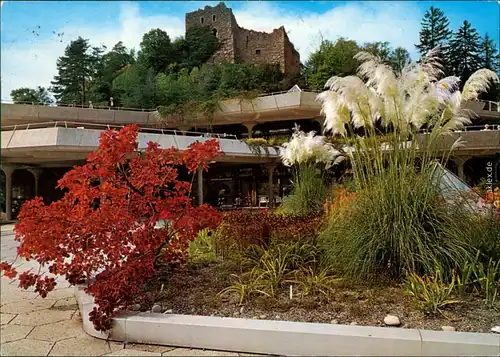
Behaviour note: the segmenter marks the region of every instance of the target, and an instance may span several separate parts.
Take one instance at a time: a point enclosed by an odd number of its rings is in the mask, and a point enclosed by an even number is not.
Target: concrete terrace
[[[64,122],[47,123],[30,126],[26,125],[12,130],[2,130],[1,135],[1,147],[2,163],[7,164],[53,164],[59,162],[85,160],[86,156],[98,147],[100,135],[106,127]],[[261,163],[275,162],[278,158],[278,151],[270,148],[266,153],[262,150],[260,155],[256,155],[256,151],[244,142],[237,139],[233,136],[221,134],[191,133],[183,135],[179,132],[157,129],[147,129],[147,132],[140,132],[138,137],[139,149],[144,149],[150,141],[159,143],[161,147],[166,148],[172,147],[183,150],[196,141],[204,141],[213,138],[217,138],[224,155],[217,159],[218,162]],[[83,125],[78,127],[74,125]]]

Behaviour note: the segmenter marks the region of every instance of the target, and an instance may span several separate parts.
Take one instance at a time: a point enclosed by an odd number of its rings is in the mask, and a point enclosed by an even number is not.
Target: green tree
[[[10,95],[15,104],[22,104],[29,103],[34,104],[49,105],[53,103],[53,101],[47,89],[39,86],[35,89],[27,88],[25,87],[17,89],[11,91]]]
[[[468,21],[464,21],[461,27],[454,34],[450,42],[450,46],[449,59],[453,75],[460,76],[462,85],[464,84],[471,74],[480,68],[481,61],[480,54],[480,43],[481,39],[476,29],[472,27]]]
[[[51,82],[53,86],[51,90],[59,103],[68,103],[87,104],[89,90],[98,73],[99,65],[103,49],[96,47],[91,47],[86,39],[80,37],[76,40],[71,42],[66,48],[63,56],[59,57],[57,61],[57,67],[58,73]]]
[[[354,74],[358,65],[357,61],[353,58],[356,53],[360,51],[358,44],[354,41],[343,38],[339,38],[336,42],[332,42],[328,40],[323,40],[320,45],[318,50],[312,53],[305,65],[305,72],[308,86],[314,89],[322,89],[329,78],[333,76],[344,76]]]
[[[479,53],[480,61],[479,68],[486,68],[494,71],[498,74],[500,74],[500,56],[498,53],[497,47],[493,39],[486,33],[481,42],[480,49],[480,55]],[[481,99],[489,100],[494,101],[500,101],[500,83],[495,84],[497,85],[492,86],[488,92],[482,95],[481,94]]]
[[[172,45],[170,38],[166,32],[160,29],[152,29],[144,35],[140,44],[140,51],[138,56],[138,60],[144,63],[147,68],[153,68],[155,74],[165,71],[170,65],[178,60],[178,55]]]
[[[399,72],[403,69],[406,64],[410,62],[410,57],[409,53],[405,48],[401,47],[396,48],[390,52],[389,57],[389,61],[394,70],[399,71]]]
[[[389,62],[390,59],[391,49],[390,45],[388,41],[378,41],[380,42],[365,43],[361,49],[379,57],[385,62]]]
[[[486,33],[481,42],[480,47],[480,53],[479,55],[480,59],[480,63],[479,68],[487,68],[494,71],[498,73],[500,70],[500,59],[495,41],[489,37],[488,33]]]
[[[419,35],[420,40],[419,44],[415,45],[422,57],[438,45],[441,46],[441,55],[444,61],[447,59],[449,49],[448,45],[452,32],[449,28],[449,21],[442,10],[441,10],[432,6],[426,11],[421,23],[421,29]]]
[[[103,55],[98,67],[98,74],[96,80],[95,80],[91,89],[90,98],[95,104],[105,105],[110,97],[113,97],[117,105],[120,100],[118,94],[113,93],[112,86],[112,81],[127,68],[135,62],[135,54],[133,50],[128,50],[121,41],[114,45],[114,47],[110,51]]]

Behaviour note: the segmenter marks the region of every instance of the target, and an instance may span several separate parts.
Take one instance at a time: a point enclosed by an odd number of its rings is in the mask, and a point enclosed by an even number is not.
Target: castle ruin
[[[269,33],[250,30],[239,27],[233,14],[232,9],[228,8],[222,2],[214,7],[207,6],[203,9],[187,13],[185,18],[186,24],[186,30],[193,26],[209,26],[214,34],[219,39],[220,47],[213,56],[212,60],[217,63],[223,62],[238,63],[269,64],[279,64],[281,70],[284,74],[286,78],[293,78],[300,73],[300,56],[289,39],[283,26]]]

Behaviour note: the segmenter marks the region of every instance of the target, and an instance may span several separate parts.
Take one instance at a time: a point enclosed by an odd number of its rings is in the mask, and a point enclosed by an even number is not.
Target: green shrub
[[[443,313],[442,309],[451,304],[460,302],[451,298],[455,287],[455,283],[453,279],[449,284],[444,283],[439,268],[433,276],[424,275],[423,278],[417,274],[413,273],[408,276],[405,282],[405,293],[412,297],[416,303],[419,309],[427,313]]]
[[[429,169],[420,171],[409,167],[399,167],[399,171],[390,163],[388,170],[371,176],[369,180],[371,185],[357,188],[355,198],[350,204],[349,209],[340,214],[332,213],[326,229],[321,233],[319,238],[327,261],[347,275],[357,278],[377,277],[383,272],[395,277],[403,276],[407,272],[415,272],[421,274],[432,274],[436,265],[440,265],[446,274],[461,266],[465,261],[470,260],[472,249],[468,243],[469,239],[458,221],[461,217],[454,208],[447,206],[440,198],[438,187],[433,183]]]
[[[302,216],[311,214],[322,210],[328,191],[327,185],[325,184],[323,175],[319,174],[322,171],[314,165],[301,165],[294,174],[293,189],[290,195],[283,198],[283,203],[277,208],[277,213],[285,215],[291,215]]]

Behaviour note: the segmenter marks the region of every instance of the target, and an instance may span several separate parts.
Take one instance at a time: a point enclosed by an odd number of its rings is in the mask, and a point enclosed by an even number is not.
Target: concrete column
[[[248,134],[248,138],[252,138],[253,129],[256,124],[257,123],[243,123],[243,124],[247,129]]]
[[[201,205],[203,204],[203,170],[200,166],[197,170],[197,186],[198,200],[198,204]]]
[[[267,165],[268,175],[268,207],[271,208],[274,206],[274,197],[273,182],[273,178],[274,170],[276,166],[275,164],[270,164],[272,165]]]
[[[2,166],[2,171],[4,172],[5,176],[6,185],[5,194],[6,218],[7,220],[11,220],[12,218],[12,176],[16,168],[11,166]]]
[[[455,157],[455,159],[454,160],[457,166],[457,168],[458,176],[461,180],[466,181],[464,171],[464,164],[471,158],[469,157]]]
[[[320,126],[320,133],[317,133],[321,135],[322,135],[324,131],[324,119],[320,119],[322,118],[318,119],[314,119],[314,121],[318,123]]]
[[[499,171],[500,167],[500,154],[497,154],[494,161],[493,162],[493,181],[496,182],[500,181],[500,175]]]
[[[31,168],[27,170],[32,173],[34,177],[35,180],[34,195],[36,197],[38,196],[39,178],[41,175],[43,171],[43,169],[39,168]]]

